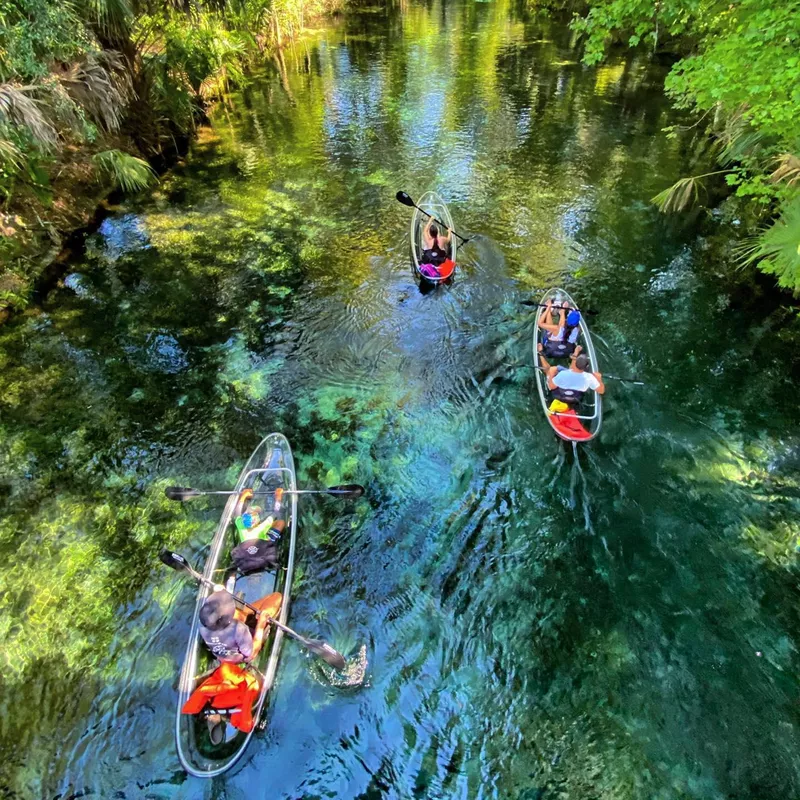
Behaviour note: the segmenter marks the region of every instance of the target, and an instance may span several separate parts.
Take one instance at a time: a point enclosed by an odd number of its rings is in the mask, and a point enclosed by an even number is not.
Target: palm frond
[[[796,196],[785,205],[779,218],[770,226],[756,236],[751,238],[739,248],[738,259],[743,266],[759,262],[759,269],[778,278],[779,285],[792,290],[796,294],[800,294],[800,196]]]
[[[753,127],[747,115],[747,106],[743,105],[726,120],[717,137],[721,147],[719,158],[720,162],[725,165],[741,161],[756,154],[764,140],[764,135]]]
[[[699,189],[703,187],[702,179],[712,176],[727,173],[727,169],[679,179],[676,183],[654,196],[651,200],[663,213],[671,213],[684,211],[697,201],[699,194]]]
[[[15,83],[2,83],[0,87],[0,123],[8,124],[24,130],[36,144],[44,150],[52,149],[57,144],[58,136],[56,129],[45,114],[41,103],[29,94],[38,87],[26,86]]]
[[[91,18],[104,32],[121,32],[127,29],[134,17],[133,10],[128,0],[89,0],[88,7]]]
[[[682,211],[688,208],[697,199],[698,193],[698,182],[696,178],[691,177],[679,179],[676,183],[654,196],[651,200],[663,213],[670,213]]]
[[[131,93],[131,83],[128,74],[123,68],[120,56],[111,50],[100,54],[88,54],[84,59],[69,66],[58,74],[58,78],[72,100],[85,110],[91,119],[108,131],[113,131],[119,128],[124,110]]]
[[[777,166],[775,170],[770,174],[770,178],[774,183],[783,182],[790,186],[793,186],[800,182],[800,157],[790,153],[785,153],[775,158]]]
[[[115,149],[97,153],[92,160],[99,173],[111,179],[114,184],[127,192],[138,191],[145,188],[156,180],[156,174],[147,162],[122,151]]]
[[[24,161],[24,156],[21,150],[12,142],[6,139],[0,139],[0,165],[7,171],[11,171],[15,172],[22,168]]]

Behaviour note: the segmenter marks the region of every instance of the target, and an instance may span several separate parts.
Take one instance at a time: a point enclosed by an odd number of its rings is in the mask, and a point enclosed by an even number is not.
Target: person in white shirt
[[[606,391],[601,372],[590,372],[590,361],[587,355],[580,352],[582,348],[578,346],[570,358],[570,367],[556,366],[551,366],[540,352],[541,365],[547,376],[547,384],[553,397],[571,405],[575,405],[579,403],[586,391],[593,390],[602,395]]]

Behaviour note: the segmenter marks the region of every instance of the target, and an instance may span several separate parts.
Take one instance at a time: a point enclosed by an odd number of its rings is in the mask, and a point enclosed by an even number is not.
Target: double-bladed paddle
[[[363,486],[358,484],[347,484],[334,486],[320,490],[285,490],[283,494],[326,494],[340,497],[344,499],[354,499],[362,496],[365,490]],[[165,494],[168,499],[183,502],[189,499],[206,495],[233,495],[241,493],[235,490],[202,490],[186,487],[171,486],[165,488]],[[264,495],[275,494],[274,490],[270,491],[255,491],[253,495]]]
[[[411,197],[406,193],[402,191],[398,191],[396,194],[396,199],[401,203],[405,205],[416,209],[440,225],[445,229],[449,230],[465,244],[475,238],[473,235],[473,237],[465,238],[451,228],[444,222],[440,220],[416,205]]]
[[[321,658],[331,666],[338,670],[343,670],[347,664],[344,656],[337,651],[326,642],[322,640],[309,639],[300,635],[290,628],[274,618],[267,615],[270,623],[300,643],[310,651]],[[229,591],[223,586],[215,583],[205,578],[190,565],[186,558],[180,554],[164,549],[159,554],[159,559],[166,565],[193,578],[197,581],[218,591]],[[229,592],[236,602],[253,611],[258,616],[262,616],[264,612]]]
[[[547,305],[534,300],[521,300],[520,304],[530,307],[536,307],[547,308]],[[591,309],[576,308],[571,310],[576,310],[583,314],[592,315],[598,315],[599,311]],[[562,306],[552,305],[550,306],[555,310],[562,310]]]
[[[637,378],[624,378],[603,373],[601,373],[604,380],[607,379],[614,380],[622,382],[626,382],[642,386],[647,384]],[[534,368],[542,372],[548,372],[543,367],[539,366],[534,366]]]

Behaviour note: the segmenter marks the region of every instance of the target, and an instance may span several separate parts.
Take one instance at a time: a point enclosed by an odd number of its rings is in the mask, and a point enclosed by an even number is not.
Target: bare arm
[[[429,217],[423,229],[423,241],[424,249],[430,249],[432,245],[432,238],[430,235],[430,227],[433,222],[434,221]]]
[[[263,644],[266,629],[269,624],[269,617],[265,614],[260,614],[253,637],[253,648],[252,653],[247,660],[249,662],[254,660],[257,656]]]
[[[599,372],[592,373],[599,382],[599,385],[595,391],[602,396],[605,392],[605,385],[602,379],[602,374]]]
[[[560,325],[547,323],[545,320],[551,312],[551,302],[549,299],[546,304],[546,308],[541,309],[537,323],[539,328],[553,334],[557,334],[560,328]]]

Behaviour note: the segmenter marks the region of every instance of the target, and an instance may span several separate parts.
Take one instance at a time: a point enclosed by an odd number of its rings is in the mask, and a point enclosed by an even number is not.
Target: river
[[[798,318],[768,283],[736,268],[730,246],[736,207],[691,219],[662,217],[648,200],[691,169],[696,140],[679,117],[661,91],[665,67],[620,54],[595,70],[579,64],[568,28],[505,1],[402,2],[387,8],[365,8],[311,31],[216,111],[187,156],[152,192],[126,199],[71,261],[62,285],[0,330],[0,524],[3,675],[0,792],[3,798],[512,798],[519,800],[614,798],[787,798],[800,796],[797,566],[800,457],[796,376],[788,369],[800,340]],[[357,481],[369,490],[359,502],[303,498],[291,626],[368,662],[361,683],[337,686],[298,646],[286,641],[267,721],[237,772],[208,783],[186,776],[178,764],[173,737],[176,685],[196,592],[155,558],[166,545],[202,564],[221,507],[210,499],[177,506],[162,496],[166,484],[227,488],[260,437],[275,429],[289,436],[305,486]],[[642,378],[645,387],[609,381],[602,436],[576,454],[555,440],[538,406],[531,360],[532,311],[519,302],[562,284],[587,308],[603,371]],[[430,188],[446,197],[460,233],[469,236],[454,285],[423,295],[413,279],[408,252],[409,210],[393,198],[399,189],[417,197]]]

